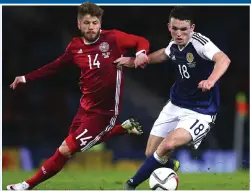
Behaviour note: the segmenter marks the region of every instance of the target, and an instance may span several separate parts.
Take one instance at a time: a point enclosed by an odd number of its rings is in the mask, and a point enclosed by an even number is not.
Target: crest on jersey
[[[104,53],[104,52],[108,52],[109,48],[109,44],[106,42],[102,42],[99,46],[100,51]]]
[[[186,57],[188,63],[192,63],[194,61],[194,57],[192,53],[188,53],[187,52]]]

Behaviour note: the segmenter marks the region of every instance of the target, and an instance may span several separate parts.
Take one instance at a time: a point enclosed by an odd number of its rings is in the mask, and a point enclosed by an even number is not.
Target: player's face
[[[101,23],[100,19],[98,17],[87,14],[87,15],[84,16],[78,19],[78,27],[84,38],[87,42],[92,42],[96,40],[99,36],[100,35]]]
[[[193,31],[194,31],[195,25],[190,23],[190,21],[186,20],[180,20],[172,18],[171,19],[169,25],[168,23],[168,28],[174,41],[180,46],[185,46],[188,42],[190,38]]]

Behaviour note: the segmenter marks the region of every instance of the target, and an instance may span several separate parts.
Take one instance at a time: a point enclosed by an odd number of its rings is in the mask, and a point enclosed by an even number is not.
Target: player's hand
[[[203,80],[198,84],[198,88],[202,89],[203,92],[209,91],[214,85],[215,83],[211,80]]]
[[[113,62],[116,63],[118,67],[121,66],[129,67],[130,68],[135,67],[134,62],[135,58],[131,57],[121,57],[117,59]]]
[[[13,90],[17,88],[18,85],[23,84],[25,83],[25,79],[24,76],[17,76],[12,84],[10,84],[10,88],[14,89]]]
[[[142,53],[141,52],[138,56],[137,54],[135,61],[134,60],[135,68],[139,67],[144,68],[145,68],[148,63],[149,63],[148,56],[146,54]]]

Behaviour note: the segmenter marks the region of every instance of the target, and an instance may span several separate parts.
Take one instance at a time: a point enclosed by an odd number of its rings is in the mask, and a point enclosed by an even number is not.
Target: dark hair
[[[92,15],[90,16],[95,16],[99,18],[101,21],[103,14],[104,10],[97,5],[93,3],[89,2],[84,2],[86,3],[82,3],[78,8],[78,19],[88,14]]]
[[[189,20],[191,23],[192,24],[194,23],[193,12],[192,8],[190,7],[177,6],[175,7],[171,10],[171,12],[169,16],[169,23],[171,19],[172,18],[180,20]]]

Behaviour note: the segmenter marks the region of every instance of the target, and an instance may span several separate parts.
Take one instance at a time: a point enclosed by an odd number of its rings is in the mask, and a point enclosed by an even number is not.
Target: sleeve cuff
[[[26,83],[26,79],[25,76],[22,76],[24,83]]]
[[[137,56],[142,53],[146,54],[146,50],[141,50],[137,52],[136,51],[136,56]]]

